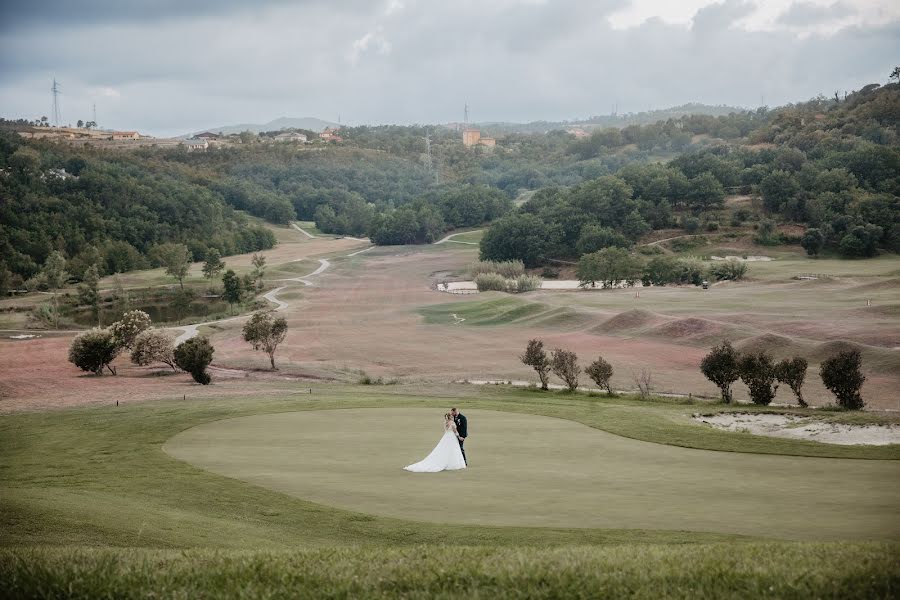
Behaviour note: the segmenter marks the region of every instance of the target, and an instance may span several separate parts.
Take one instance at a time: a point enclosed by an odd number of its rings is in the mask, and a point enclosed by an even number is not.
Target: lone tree
[[[741,376],[738,365],[739,354],[732,346],[730,342],[726,340],[720,346],[716,346],[701,360],[700,367],[705,377],[718,386],[721,391],[723,403],[728,403],[732,401],[731,385]]]
[[[221,259],[221,255],[218,249],[214,248],[209,248],[206,253],[205,260],[202,270],[204,277],[210,280],[217,276],[224,269],[225,264]]]
[[[117,343],[115,337],[108,329],[95,328],[76,336],[69,347],[68,360],[84,371],[91,372],[97,375],[102,375],[105,366],[114,376],[116,372],[111,364],[118,354],[121,348]]]
[[[577,361],[577,356],[574,352],[556,348],[553,350],[550,362],[553,373],[563,380],[569,391],[575,391],[578,386],[578,375],[580,370]]]
[[[206,337],[201,336],[192,338],[178,345],[174,352],[174,357],[176,365],[180,368],[190,373],[195,381],[204,385],[208,385],[212,379],[206,370],[212,360],[214,349]]]
[[[822,362],[820,366],[820,373],[823,383],[837,398],[839,405],[845,409],[858,410],[864,408],[864,402],[859,391],[866,379],[861,370],[861,353],[857,350],[847,350],[829,358]]]
[[[190,266],[191,258],[191,253],[186,245],[177,243],[165,243],[155,247],[154,251],[155,259],[166,269],[166,274],[176,278],[180,285],[181,290],[183,291],[183,281],[187,274]]]
[[[804,383],[808,365],[807,361],[801,357],[795,357],[791,359],[784,359],[775,365],[775,375],[778,381],[789,386],[795,395],[801,407],[809,407],[802,396],[802,387]]]
[[[157,329],[145,330],[136,336],[130,356],[132,363],[142,366],[147,366],[154,363],[162,363],[171,367],[173,371],[177,370],[174,355],[174,338],[164,331]]]
[[[261,254],[254,253],[251,261],[254,268],[252,275],[257,289],[262,289],[262,281],[264,276],[266,263],[266,257]]]
[[[541,390],[548,390],[549,375],[551,366],[549,359],[543,347],[543,343],[541,340],[533,339],[529,341],[524,354],[519,357],[522,363],[533,368],[538,374],[541,384]]]
[[[241,302],[243,294],[243,287],[240,279],[233,270],[229,269],[225,273],[222,278],[223,286],[223,296],[225,301],[229,303],[230,308],[233,313],[233,305]]]
[[[44,264],[41,273],[45,279],[48,289],[53,293],[54,315],[55,328],[59,328],[58,290],[64,286],[69,277],[69,273],[66,270],[66,260],[60,252],[54,251],[49,255]]]
[[[284,317],[273,318],[272,313],[256,312],[245,324],[242,332],[244,341],[250,342],[255,350],[262,350],[268,354],[272,369],[276,370],[274,357],[277,347],[285,338],[288,326]]]
[[[825,242],[825,237],[821,230],[817,228],[810,228],[805,231],[800,241],[801,246],[804,248],[809,256],[817,256],[824,246]]]
[[[777,385],[773,385],[776,379],[775,372],[775,367],[771,356],[764,352],[745,354],[738,361],[741,379],[747,386],[753,403],[759,405],[769,405],[774,398],[777,390]]]
[[[139,334],[150,328],[152,324],[150,316],[146,312],[139,310],[132,310],[124,313],[121,319],[112,324],[109,329],[120,348],[132,349],[136,339]]]
[[[611,378],[613,374],[613,369],[612,365],[603,359],[601,355],[597,359],[584,369],[585,373],[593,380],[598,387],[606,389],[608,395],[614,395],[611,386]]]

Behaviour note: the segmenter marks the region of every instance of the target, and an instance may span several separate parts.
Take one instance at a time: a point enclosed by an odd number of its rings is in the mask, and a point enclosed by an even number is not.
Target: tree
[[[795,357],[791,359],[786,358],[775,365],[775,375],[778,381],[788,385],[795,395],[801,407],[807,407],[808,405],[803,398],[802,393],[802,388],[805,378],[808,366],[807,361],[801,357]]]
[[[641,259],[632,255],[625,249],[613,247],[609,247],[594,253],[582,256],[578,263],[577,274],[582,287],[594,287],[598,281],[605,287],[612,287],[620,283],[629,286],[641,279],[643,267]]]
[[[771,356],[764,352],[742,355],[738,361],[741,380],[747,385],[752,401],[758,405],[769,405],[774,398],[777,390],[777,385],[773,386],[776,379],[773,361]]]
[[[857,350],[848,350],[840,352],[822,362],[820,366],[820,375],[825,387],[835,395],[840,406],[846,409],[857,410],[864,408],[864,402],[861,397],[860,390],[866,378],[861,369],[861,353]]]
[[[266,257],[261,254],[254,253],[252,257],[252,264],[254,268],[252,273],[256,288],[258,289],[262,289],[262,282],[265,271],[266,261]]]
[[[821,230],[817,228],[811,228],[806,230],[801,238],[800,244],[806,251],[809,256],[817,256],[824,246],[825,238]]]
[[[240,303],[243,295],[243,287],[240,279],[233,270],[229,269],[225,273],[222,278],[223,284],[223,297],[229,304],[233,312],[233,304]]]
[[[729,341],[725,340],[720,346],[715,346],[701,361],[700,368],[705,377],[718,386],[721,392],[723,402],[729,404],[732,400],[731,385],[741,376],[738,364],[739,353],[734,349]]]
[[[900,83],[900,66],[896,66],[892,71],[889,76],[889,81],[892,80],[896,80],[899,85]]]
[[[576,246],[578,253],[582,255],[596,252],[605,248],[613,246],[623,248],[628,248],[631,244],[625,236],[611,228],[591,224],[583,227],[579,236]]]
[[[577,356],[574,352],[556,348],[552,352],[550,363],[553,373],[563,380],[569,391],[575,391],[578,386],[578,381],[579,367],[577,361]]]
[[[76,123],[77,128],[82,128],[84,124],[83,120],[79,119],[78,119]]]
[[[176,365],[180,368],[190,373],[195,381],[203,385],[207,385],[211,382],[211,378],[205,370],[211,362],[214,351],[213,347],[205,336],[199,336],[190,339],[178,345],[174,352],[174,357]]]
[[[140,366],[145,366],[155,363],[163,363],[177,371],[174,355],[174,338],[165,331],[157,329],[150,329],[140,333],[135,339],[130,356],[132,362]]]
[[[585,373],[593,380],[598,387],[606,389],[608,395],[614,395],[611,386],[611,378],[613,374],[613,369],[612,365],[603,359],[601,355],[597,359],[584,369]]]
[[[538,374],[541,384],[541,390],[548,390],[549,375],[551,365],[543,346],[542,340],[533,339],[529,341],[524,354],[519,357],[522,363],[533,368]]]
[[[21,146],[14,151],[7,159],[8,164],[12,171],[18,175],[23,179],[28,179],[38,174],[41,167],[41,155],[33,148],[25,146]]]
[[[188,272],[191,261],[191,256],[190,251],[186,245],[178,243],[165,243],[155,247],[154,252],[156,259],[166,270],[166,274],[177,279],[183,292],[183,281]]]
[[[94,328],[94,329],[81,333],[74,338],[69,349],[68,360],[84,371],[92,372],[97,375],[102,375],[105,366],[114,376],[116,372],[111,364],[118,354],[120,349],[113,335],[108,329]]]
[[[261,350],[269,355],[272,370],[276,370],[274,357],[277,347],[285,338],[288,327],[285,317],[273,318],[272,313],[258,312],[253,314],[245,324],[242,331],[243,339],[252,344],[254,350]]]
[[[57,291],[64,286],[69,277],[69,273],[66,270],[66,261],[62,254],[57,251],[52,251],[44,263],[41,273],[45,281],[48,288],[53,294],[54,313],[55,325],[58,329],[59,323],[59,316]]]
[[[794,175],[783,170],[775,170],[763,179],[759,185],[765,208],[771,212],[780,212],[783,208],[785,204],[799,192],[800,187]]]
[[[99,272],[96,264],[89,266],[84,273],[83,280],[78,286],[78,290],[79,300],[81,304],[91,307],[94,317],[97,321],[98,326],[100,326],[99,293]]]
[[[149,315],[145,312],[141,310],[132,310],[124,313],[121,319],[112,324],[109,329],[113,336],[117,344],[121,348],[132,349],[139,334],[150,328],[152,323]]]
[[[495,221],[485,233],[480,243],[480,259],[485,260],[522,260],[526,267],[534,267],[539,265],[545,258],[552,241],[552,234],[550,229],[543,219],[531,214],[515,214]]]
[[[877,255],[877,245],[883,234],[883,230],[880,226],[870,223],[863,225],[859,225],[852,227],[846,235],[842,237],[839,245],[841,253],[845,256],[850,257],[871,257]]]
[[[711,172],[705,172],[690,180],[690,190],[688,193],[688,201],[692,209],[699,211],[703,211],[720,205],[724,202],[725,194],[722,184]]]
[[[217,248],[209,248],[207,251],[204,264],[202,268],[202,272],[207,279],[211,279],[217,276],[224,269],[225,264],[221,259],[221,254]]]

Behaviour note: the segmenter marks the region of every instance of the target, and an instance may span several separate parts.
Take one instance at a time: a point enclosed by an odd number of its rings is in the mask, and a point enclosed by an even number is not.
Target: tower
[[[51,90],[53,97],[53,118],[54,126],[58,128],[59,126],[60,117],[59,102],[58,98],[60,93],[59,85],[54,76]]]

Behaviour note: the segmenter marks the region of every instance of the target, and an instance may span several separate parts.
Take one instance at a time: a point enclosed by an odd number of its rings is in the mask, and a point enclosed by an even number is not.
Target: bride
[[[437,445],[427,457],[421,461],[404,467],[405,470],[413,472],[439,472],[445,470],[457,470],[466,468],[466,464],[459,445],[456,426],[451,414],[445,414],[444,433]]]

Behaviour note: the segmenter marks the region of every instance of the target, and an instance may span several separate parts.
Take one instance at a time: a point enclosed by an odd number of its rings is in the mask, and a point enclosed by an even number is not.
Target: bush
[[[584,369],[585,373],[593,380],[598,387],[606,389],[608,395],[614,395],[611,386],[611,378],[613,374],[613,369],[612,365],[603,359],[601,355],[597,359]]]
[[[835,395],[840,406],[845,409],[858,410],[864,408],[864,402],[859,391],[866,379],[861,370],[861,353],[857,350],[850,350],[841,352],[823,361],[820,366],[820,375],[825,387]]]
[[[201,384],[206,385],[210,384],[211,378],[206,370],[212,360],[214,349],[207,338],[203,336],[199,336],[190,339],[178,345],[174,352],[174,357],[176,365],[180,368],[190,373],[195,381]]]
[[[494,273],[499,274],[505,278],[514,278],[525,273],[525,267],[521,260],[512,260],[510,261],[477,261],[470,266],[469,271],[472,276],[476,277],[480,274],[489,274]]]
[[[807,407],[808,405],[802,397],[802,388],[805,378],[808,366],[807,361],[801,357],[795,357],[791,359],[784,359],[775,366],[775,375],[779,382],[787,384],[794,393],[801,407]]]
[[[507,280],[507,291],[511,293],[524,293],[540,289],[542,281],[539,277],[531,275],[523,274],[513,279]]]
[[[550,362],[553,373],[563,380],[569,391],[575,391],[578,386],[578,379],[579,367],[577,361],[577,355],[573,352],[556,348],[553,350]]]
[[[543,268],[541,272],[541,277],[547,279],[557,279],[560,274],[559,270],[553,268],[548,266]]]
[[[551,365],[546,353],[543,348],[543,343],[541,340],[533,339],[529,341],[525,351],[519,358],[522,363],[533,368],[538,375],[541,383],[541,389],[546,390],[548,389],[549,376]]]
[[[705,377],[717,385],[720,389],[723,402],[730,403],[732,399],[731,385],[741,376],[738,363],[739,354],[726,339],[720,346],[713,347],[710,352],[701,361],[700,368]]]
[[[686,217],[682,219],[682,226],[685,231],[690,234],[696,233],[699,230],[701,223],[700,219],[696,217]]]
[[[730,259],[723,261],[716,261],[709,269],[710,276],[717,280],[729,280],[736,281],[742,279],[745,275],[747,271],[747,265],[742,261],[735,259]]]
[[[775,396],[777,386],[772,387],[776,379],[774,366],[771,356],[764,352],[746,354],[740,358],[738,362],[741,379],[748,387],[753,403],[759,405],[769,405]]]
[[[717,221],[708,221],[706,224],[706,230],[710,232],[719,230],[719,222]]]
[[[505,291],[507,287],[507,280],[501,275],[497,273],[481,273],[476,276],[474,280],[478,290],[481,292],[488,291]]]
[[[156,329],[143,331],[135,338],[130,358],[133,363],[143,367],[155,363],[163,363],[176,370],[174,355],[174,338],[165,331]]]
[[[118,345],[123,348],[132,349],[136,339],[139,334],[150,328],[152,324],[150,316],[146,312],[139,310],[132,310],[124,313],[121,319],[113,324],[109,327],[110,331],[115,338]]]
[[[95,328],[77,335],[73,340],[69,349],[68,360],[82,370],[101,375],[105,366],[113,375],[117,374],[111,364],[118,354],[120,347],[110,329]]]

